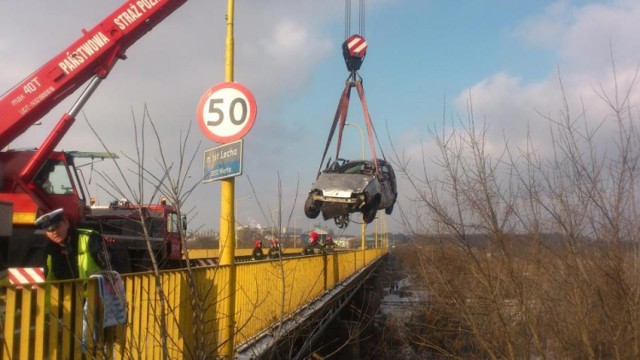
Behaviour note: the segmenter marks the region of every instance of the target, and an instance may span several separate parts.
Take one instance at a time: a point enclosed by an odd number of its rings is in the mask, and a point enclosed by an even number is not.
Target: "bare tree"
[[[593,89],[611,112],[592,128],[583,106],[575,117],[562,86],[564,106],[558,117],[546,116],[552,146],[547,157],[535,146],[531,137],[524,148],[511,148],[506,140],[502,149],[488,151],[486,126],[478,126],[470,99],[465,120],[458,119],[450,129],[431,134],[439,152],[434,161],[441,171],[435,176],[426,170],[430,157],[424,154],[422,173],[413,173],[402,156],[395,152],[400,171],[416,193],[415,204],[421,210],[421,221],[428,226],[413,232],[428,235],[416,238],[418,261],[412,271],[426,288],[425,305],[414,312],[414,320],[408,324],[408,342],[417,353],[450,357],[517,358],[634,358],[640,355],[638,264],[638,208],[640,137],[636,127],[637,115],[630,101],[631,87],[620,93],[614,67],[615,90]],[[605,130],[615,129],[613,138],[601,143]]]
[[[178,225],[183,249],[188,249],[185,230],[187,228],[184,206],[201,179],[196,179],[192,184],[188,183],[190,170],[193,166],[199,145],[189,154],[187,147],[190,130],[180,138],[177,163],[165,156],[166,148],[145,105],[141,121],[138,121],[132,110],[132,124],[134,131],[136,150],[134,155],[122,154],[134,167],[126,169],[114,161],[117,170],[121,177],[119,182],[110,174],[100,172],[99,174],[106,184],[103,189],[117,198],[125,198],[138,206],[141,235],[147,245],[147,252],[160,305],[159,316],[156,320],[160,322],[161,335],[158,340],[162,345],[164,360],[169,358],[170,348],[175,346],[174,341],[167,332],[167,322],[173,321],[171,317],[175,309],[167,308],[170,303],[167,299],[171,295],[165,293],[160,274],[162,267],[152,245],[145,216],[142,212],[143,204],[158,202],[160,197],[167,198],[177,211]],[[188,252],[184,251],[186,258],[172,266],[186,269],[187,274],[186,279],[190,293],[190,307],[194,314],[193,329],[195,344],[186,344],[187,348],[183,349],[185,355],[193,359],[206,359],[213,355],[208,350],[216,332],[205,316],[215,304],[206,299],[219,298],[219,294],[212,295],[213,286],[201,286],[196,283],[196,276],[192,270]],[[148,152],[147,138],[149,133],[148,126],[158,149]],[[90,124],[89,124],[105,150],[110,150]],[[144,345],[132,342],[133,349],[128,350],[133,353],[140,352],[134,348]],[[154,154],[153,163],[149,164],[148,153]]]

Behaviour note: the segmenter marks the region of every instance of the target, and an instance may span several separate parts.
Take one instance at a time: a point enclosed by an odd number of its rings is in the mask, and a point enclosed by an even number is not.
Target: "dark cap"
[[[61,208],[54,210],[41,216],[35,221],[35,225],[43,229],[52,231],[55,230],[57,224],[64,219],[64,210]]]

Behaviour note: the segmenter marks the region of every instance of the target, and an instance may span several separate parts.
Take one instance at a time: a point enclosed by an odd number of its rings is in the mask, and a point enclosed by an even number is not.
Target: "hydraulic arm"
[[[0,243],[0,270],[8,265],[19,266],[41,266],[44,258],[42,235],[35,230],[34,221],[40,213],[62,207],[71,223],[80,223],[90,211],[74,160],[74,154],[54,150],[73,124],[78,113],[118,60],[126,58],[125,54],[128,48],[188,0],[128,0],[88,31],[83,29],[79,38],[14,87],[0,96],[0,173],[0,204],[9,205],[12,220],[11,241]],[[61,117],[41,145],[34,150],[7,150],[8,146],[61,102],[87,83],[88,84],[71,109]],[[171,240],[171,245],[180,242]]]
[[[0,149],[4,148],[50,111],[54,107],[93,76],[106,77],[117,60],[125,58],[125,51],[142,36],[187,1],[185,0],[129,0],[91,29],[84,30],[81,37],[0,98]]]
[[[15,150],[0,157],[0,201],[7,201],[13,203],[15,212],[26,211],[32,215],[34,207],[49,211],[51,207],[69,207],[70,203],[78,202],[38,191],[33,182],[47,161],[52,158],[54,150],[73,124],[77,114],[99,84],[109,73],[116,62],[120,59],[125,59],[125,53],[128,48],[180,6],[187,0],[129,0],[89,30],[82,30],[82,36],[1,97],[0,102],[0,149],[4,149],[31,126],[40,120],[57,105],[89,80],[93,79],[70,110],[61,117],[57,124],[36,151],[20,155]],[[68,214],[75,222],[82,217],[82,212]],[[69,191],[69,195],[76,195],[81,192],[74,188]],[[19,223],[29,223],[30,216]]]

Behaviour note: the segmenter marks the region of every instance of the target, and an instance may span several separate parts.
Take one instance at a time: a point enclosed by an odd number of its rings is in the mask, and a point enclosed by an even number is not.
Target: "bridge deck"
[[[46,358],[51,359],[77,357],[81,354],[119,359],[137,358],[142,359],[161,358],[164,351],[170,358],[194,357],[203,358],[216,358],[227,341],[231,340],[238,347],[244,348],[264,338],[277,325],[304,314],[328,294],[344,286],[345,282],[384,254],[387,249],[370,249],[319,255],[250,262],[236,264],[236,292],[228,294],[231,266],[212,266],[160,272],[159,276],[149,273],[123,275],[127,313],[126,324],[103,328],[105,310],[96,281],[91,281],[85,286],[82,281],[68,281],[45,283],[32,288],[4,287],[5,310],[2,314],[2,358]],[[230,319],[234,325],[232,339],[223,339],[223,327]],[[88,315],[84,319],[89,330],[83,333],[83,308]],[[233,314],[227,314],[232,300],[235,310]]]

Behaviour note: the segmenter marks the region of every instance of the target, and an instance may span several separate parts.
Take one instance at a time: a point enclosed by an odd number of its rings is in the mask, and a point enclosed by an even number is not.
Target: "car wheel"
[[[319,207],[315,207],[317,206],[310,195],[305,202],[304,209],[305,214],[308,218],[313,219],[317,218],[320,212]]]
[[[395,203],[395,201],[393,204],[386,208],[385,207],[385,212],[387,215],[391,215],[392,214]]]
[[[363,217],[363,221],[368,224],[372,222],[375,218],[377,213],[378,207],[379,202],[380,202],[379,198],[377,198],[374,200],[369,204],[364,207],[363,207],[362,211]]]

